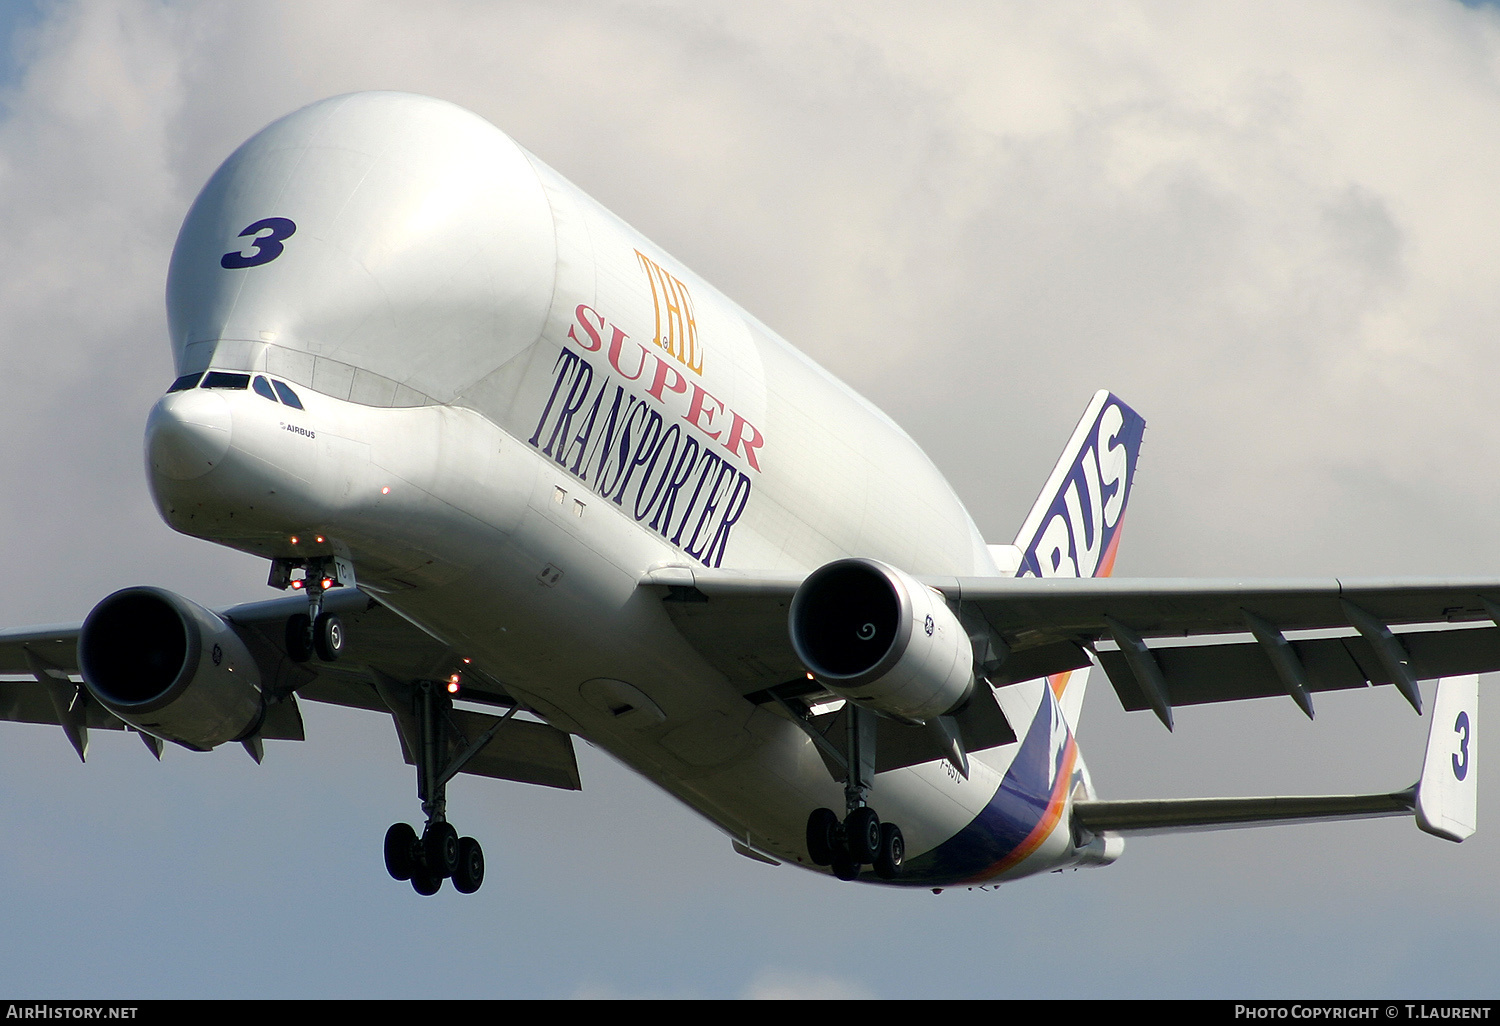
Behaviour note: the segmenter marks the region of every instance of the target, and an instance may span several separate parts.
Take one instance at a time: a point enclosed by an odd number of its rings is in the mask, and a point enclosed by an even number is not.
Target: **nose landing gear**
[[[315,653],[323,662],[335,662],[344,650],[346,636],[339,617],[322,610],[322,600],[326,589],[353,583],[352,570],[347,563],[334,557],[314,557],[306,559],[274,559],[268,583],[273,587],[301,589],[309,599],[309,613],[295,615],[287,619],[285,642],[288,655],[296,662],[308,662]],[[304,577],[293,580],[292,571],[302,569]]]

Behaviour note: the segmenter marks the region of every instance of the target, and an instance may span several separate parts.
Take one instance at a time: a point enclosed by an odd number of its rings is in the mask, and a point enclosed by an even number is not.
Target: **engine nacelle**
[[[802,664],[830,690],[861,705],[900,720],[917,723],[957,710],[969,698],[975,683],[972,643],[941,595],[894,567],[873,560],[853,558],[831,562],[811,574],[798,589],[791,604],[789,621],[792,644]]]
[[[79,637],[79,664],[86,686],[93,697],[122,720],[152,735],[202,751],[250,736],[259,728],[266,712],[258,666],[233,628],[212,612],[174,593],[149,586],[120,590],[101,601],[86,618]]]

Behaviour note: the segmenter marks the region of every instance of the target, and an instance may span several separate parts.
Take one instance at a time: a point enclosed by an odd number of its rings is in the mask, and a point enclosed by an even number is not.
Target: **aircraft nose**
[[[146,428],[146,455],[149,471],[174,480],[187,481],[200,477],[216,467],[230,449],[232,417],[227,400],[218,392],[198,388],[166,395],[152,409]]]

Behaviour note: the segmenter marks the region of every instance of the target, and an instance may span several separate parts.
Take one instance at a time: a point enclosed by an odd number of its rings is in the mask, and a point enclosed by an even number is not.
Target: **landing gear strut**
[[[387,870],[396,880],[409,880],[417,893],[430,896],[439,890],[444,879],[451,879],[459,893],[473,893],[481,887],[484,876],[484,856],[479,842],[471,837],[462,837],[446,819],[446,784],[470,757],[483,747],[514,710],[445,766],[441,763],[447,751],[443,729],[452,700],[439,684],[424,680],[412,686],[412,706],[416,724],[418,792],[427,821],[420,838],[412,826],[402,822],[392,825],[385,835],[384,854]]]
[[[446,785],[520,708],[518,704],[479,737],[462,747],[467,740],[451,723],[452,698],[442,685],[426,680],[407,685],[377,674],[377,689],[390,709],[405,726],[401,729],[417,764],[418,794],[426,820],[421,836],[408,823],[396,823],[387,830],[384,841],[384,861],[391,877],[408,882],[421,895],[434,895],[449,878],[458,892],[471,894],[479,889],[484,879],[484,854],[477,839],[461,836],[446,819]],[[273,559],[268,583],[271,587],[302,589],[308,597],[308,613],[289,616],[286,626],[286,651],[295,662],[306,662],[315,654],[325,662],[335,662],[345,647],[345,631],[338,617],[322,608],[326,589],[355,583],[352,564],[338,557],[324,555]],[[456,734],[462,750],[449,760],[449,730]],[[302,578],[294,580],[292,572],[302,570]]]
[[[268,585],[281,588],[299,588],[306,593],[310,608],[306,615],[298,614],[288,618],[285,641],[287,653],[296,662],[307,662],[315,654],[326,663],[336,661],[344,649],[345,637],[343,626],[338,617],[323,610],[323,595],[328,588],[352,582],[352,573],[335,558],[325,556],[303,559],[273,559]],[[294,581],[290,574],[297,569],[303,570],[305,576],[299,581]]]
[[[854,880],[859,876],[863,865],[872,865],[876,874],[883,879],[895,879],[899,874],[905,851],[903,832],[896,825],[882,822],[867,802],[875,771],[875,714],[850,702],[846,704],[847,726],[845,793],[846,814],[842,821],[828,808],[815,808],[808,818],[806,837],[809,855],[814,864],[831,867],[835,875],[843,880]]]

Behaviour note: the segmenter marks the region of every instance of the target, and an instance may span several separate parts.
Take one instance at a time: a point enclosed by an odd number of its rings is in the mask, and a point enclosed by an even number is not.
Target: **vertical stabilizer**
[[[1477,824],[1478,731],[1477,727],[1478,675],[1442,678],[1438,683],[1421,778],[1417,786],[1416,820],[1422,830],[1453,841],[1461,841],[1474,834]]]
[[[1145,422],[1138,414],[1110,393],[1102,390],[1095,394],[1014,542],[1022,556],[1017,576],[1074,577],[1108,576],[1112,570],[1121,524],[1135,475]]]
[[[1123,517],[1135,476],[1145,423],[1142,417],[1105,389],[1093,397],[1011,547],[991,546],[992,550],[1011,550],[1016,577],[1109,576],[1114,564]],[[1076,730],[1089,671],[1085,668],[1049,677],[1049,683],[1069,724]]]

